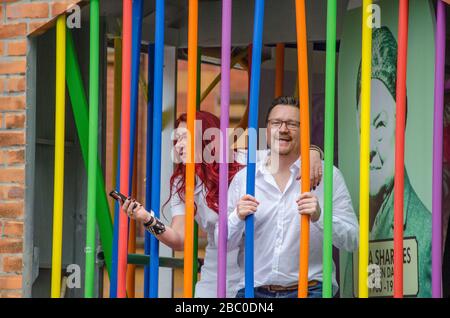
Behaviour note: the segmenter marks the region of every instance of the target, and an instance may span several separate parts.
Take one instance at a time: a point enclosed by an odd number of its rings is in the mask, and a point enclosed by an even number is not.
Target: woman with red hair
[[[195,290],[195,297],[206,297],[211,298],[216,297],[217,289],[217,253],[218,245],[214,238],[214,229],[218,219],[219,175],[219,162],[203,156],[204,152],[214,157],[218,156],[214,149],[219,149],[219,140],[206,140],[202,139],[202,148],[196,147],[195,182],[194,200],[195,204],[195,219],[199,226],[207,235],[207,245],[205,251],[204,264],[201,269],[201,278],[197,283]],[[129,198],[125,201],[123,208],[130,217],[143,222],[145,227],[163,243],[175,250],[180,251],[184,250],[185,206],[185,166],[188,141],[186,121],[187,115],[183,114],[176,120],[175,128],[174,150],[176,165],[170,180],[171,189],[169,198],[164,206],[170,202],[172,221],[170,226],[166,226],[154,216],[152,211],[148,212],[141,204]],[[236,288],[242,275],[238,262],[240,258],[239,253],[243,249],[239,248],[228,252],[227,259],[227,297],[234,297],[237,292]],[[201,129],[201,136],[205,136],[205,132],[209,129],[219,129],[220,121],[216,116],[208,112],[198,111],[195,115],[197,120],[196,129]],[[312,186],[316,186],[320,181],[320,171],[321,163],[320,152],[315,148],[311,148],[311,155],[312,177]],[[229,165],[228,185],[234,176],[245,164],[245,152],[234,151],[234,159]]]

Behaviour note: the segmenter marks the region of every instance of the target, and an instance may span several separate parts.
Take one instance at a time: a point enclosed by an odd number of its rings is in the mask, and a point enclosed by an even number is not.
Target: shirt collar
[[[267,167],[267,164],[270,157],[270,150],[268,150],[266,155],[259,160],[256,165],[256,176],[261,175],[267,174],[271,174]],[[299,157],[290,167],[291,172],[295,172],[299,171],[301,166],[301,161]]]
[[[291,169],[294,167],[298,169],[299,170],[301,166],[301,162],[300,158],[298,159],[291,165]]]

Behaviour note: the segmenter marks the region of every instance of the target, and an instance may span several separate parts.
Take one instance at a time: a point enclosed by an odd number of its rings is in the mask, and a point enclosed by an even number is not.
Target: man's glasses
[[[272,120],[268,120],[268,122],[271,126],[272,127],[276,129],[280,129],[284,123],[285,124],[286,124],[287,129],[292,130],[296,130],[299,128],[300,124],[300,122],[296,121],[292,121],[290,120],[286,121],[275,119],[270,119]]]

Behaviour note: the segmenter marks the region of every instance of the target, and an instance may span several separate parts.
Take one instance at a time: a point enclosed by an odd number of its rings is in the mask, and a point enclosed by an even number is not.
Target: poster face
[[[405,135],[404,224],[404,285],[405,296],[431,297],[431,227],[432,149],[434,94],[434,11],[431,1],[419,0],[411,0],[409,14],[409,31],[407,77],[407,114]],[[375,3],[381,20],[378,28],[373,28],[372,51],[370,142],[370,178],[369,201],[370,209],[369,226],[370,234],[369,297],[388,297],[393,295],[392,283],[393,279],[393,236],[395,143],[397,54],[398,0],[382,0]],[[361,7],[353,2],[345,16],[339,56],[338,91],[339,165],[349,188],[355,211],[359,215],[359,179],[360,109],[361,18]],[[351,254],[341,252],[340,283],[342,297],[355,297],[358,293],[357,274],[358,270],[357,253]]]

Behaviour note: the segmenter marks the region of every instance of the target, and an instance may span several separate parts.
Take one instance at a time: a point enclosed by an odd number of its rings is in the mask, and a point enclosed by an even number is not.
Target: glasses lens
[[[293,129],[298,129],[299,125],[297,122],[287,122],[287,125],[288,129],[295,130]]]
[[[279,128],[281,126],[282,122],[278,120],[271,120],[270,123],[274,128]]]

